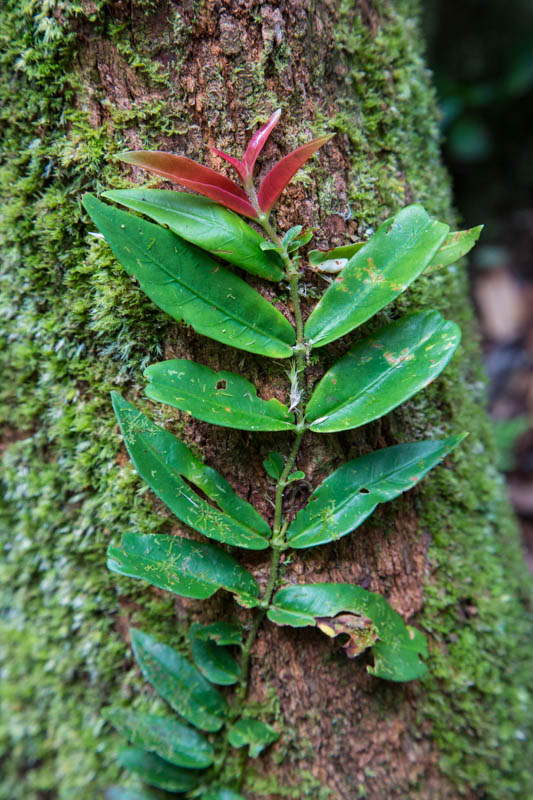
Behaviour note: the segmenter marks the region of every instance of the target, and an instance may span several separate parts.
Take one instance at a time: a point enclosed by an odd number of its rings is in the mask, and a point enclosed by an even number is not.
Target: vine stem
[[[296,435],[283,469],[276,486],[273,530],[271,542],[272,552],[268,581],[259,603],[259,610],[254,619],[242,648],[241,665],[241,673],[232,719],[242,717],[243,707],[248,689],[251,652],[257,635],[266,615],[279,580],[282,552],[288,548],[285,538],[286,526],[283,522],[283,498],[288,478],[295,465],[305,430],[304,424],[305,410],[305,387],[304,376],[306,365],[306,351],[301,304],[298,290],[299,272],[297,265],[291,258],[276,231],[269,220],[268,214],[263,213],[259,207],[254,188],[249,186],[249,199],[258,214],[258,221],[272,241],[280,248],[280,255],[284,264],[289,284],[294,316],[296,324],[296,345],[294,349],[298,387],[300,393],[296,413]],[[241,760],[241,767],[238,788],[242,786],[246,761],[246,753]]]

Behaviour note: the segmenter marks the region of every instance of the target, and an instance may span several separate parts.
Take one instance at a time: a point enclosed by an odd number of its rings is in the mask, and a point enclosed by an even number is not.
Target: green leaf
[[[215,643],[209,639],[205,641],[197,635],[202,628],[200,624],[194,623],[191,627],[189,633],[192,653],[195,664],[203,675],[212,683],[220,685],[234,685],[241,676],[241,667],[228,649]]]
[[[112,391],[112,401],[128,452],[139,474],[156,494],[180,520],[209,537],[225,543],[251,549],[261,550],[268,547],[269,526],[251,505],[237,496],[228,483],[214,470],[201,463],[182,442],[153,422],[117,393]],[[219,510],[207,502],[188,484],[193,483],[218,506]]]
[[[225,700],[185,657],[169,646],[158,641],[146,633],[138,629],[130,629],[132,647],[136,659],[145,678],[170,705],[175,711],[196,727],[210,732],[219,730],[226,720],[228,708]]]
[[[207,794],[203,795],[203,800],[246,800],[243,796],[230,789],[216,789],[218,790],[209,791]]]
[[[275,398],[265,401],[258,397],[256,388],[247,380],[233,373],[224,371],[217,372],[205,366],[184,359],[174,359],[154,364],[147,368],[144,374],[150,382],[146,389],[146,395],[153,399],[170,405],[190,414],[196,418],[217,425],[245,430],[261,431],[290,430],[295,428],[293,414]]]
[[[172,792],[184,792],[193,789],[198,783],[198,773],[180,768],[162,759],[154,753],[148,752],[138,748],[123,748],[118,755],[118,761],[122,767],[138,775],[146,784]]]
[[[399,614],[393,610],[383,597],[354,585],[327,583],[286,587],[277,592],[267,613],[270,620],[279,625],[289,625],[293,627],[316,626],[331,635],[336,635],[336,631],[327,631],[328,627],[334,628],[337,615],[344,611],[354,616],[354,627],[358,620],[373,632],[370,641],[376,636],[380,639],[371,646],[376,666],[367,669],[374,675],[396,681],[408,681],[422,676],[428,671],[419,658],[427,654],[427,644],[424,636],[414,629],[405,625]],[[346,633],[347,614],[343,614],[343,632]]]
[[[186,597],[197,599],[209,599],[220,587],[234,594],[240,605],[251,608],[258,604],[259,588],[253,576],[230,555],[214,545],[204,542],[197,542],[170,535],[126,533],[122,537],[121,547],[109,547],[107,565],[110,570],[124,576],[143,579],[161,589]]]
[[[130,740],[132,744],[154,752],[166,761],[181,767],[192,769],[203,769],[213,764],[214,752],[210,743],[199,733],[195,729],[183,724],[174,718],[158,716],[111,707],[103,710],[103,716],[124,736]]]
[[[280,260],[264,253],[260,245],[265,241],[259,233],[247,224],[236,214],[215,203],[207,198],[178,191],[142,189],[105,191],[102,196],[129,208],[142,213],[169,229],[182,238],[220,258],[244,269],[250,273],[272,281],[278,281],[284,276]]]
[[[309,243],[309,241],[313,238],[316,228],[312,228],[304,231],[300,234],[295,237],[287,246],[287,251],[292,254],[302,247]]]
[[[440,374],[452,356],[460,340],[460,330],[454,322],[444,320],[438,312],[430,311],[409,315],[389,325],[370,337],[358,343],[327,372],[314,391],[307,408],[306,419],[310,429],[316,432],[331,432],[358,427],[387,413],[425,387]]]
[[[292,548],[305,548],[333,541],[353,531],[372,513],[378,504],[391,500],[413,486],[463,440],[464,434],[443,440],[427,441],[405,444],[377,450],[345,464],[330,475],[312,494],[306,507],[299,511],[287,530],[287,540]]]
[[[374,236],[353,256],[316,306],[305,325],[305,335],[312,347],[320,347],[346,334],[367,320],[405,290],[414,279],[428,266],[449,230],[449,226],[431,219],[421,206],[413,205],[405,208],[381,225]]]
[[[318,267],[320,272],[329,272],[336,273],[341,271],[352,257],[357,252],[367,243],[359,242],[334,248],[326,251],[315,250],[311,250],[308,255],[309,261],[312,266]]]
[[[302,470],[298,470],[288,475],[286,483],[288,484],[295,481],[304,479],[305,477],[305,472],[301,471]]]
[[[286,248],[290,245],[293,240],[297,238],[303,229],[303,225],[297,225],[290,228],[284,235],[282,239],[282,245]]]
[[[94,196],[86,195],[83,201],[85,208],[110,245],[115,255],[128,274],[136,277],[142,289],[154,303],[173,317],[192,325],[196,331],[219,341],[247,351],[277,358],[290,358],[295,340],[295,330],[280,312],[240,278],[216,262],[202,251],[193,247],[170,231],[159,226],[100,202]]]
[[[479,238],[484,226],[482,225],[462,231],[450,232],[428,265],[435,269],[446,266],[456,262],[473,248]]]
[[[249,745],[249,751],[250,757],[255,758],[270,744],[279,739],[279,733],[270,726],[258,720],[250,718],[242,718],[229,728],[229,733],[228,738],[231,745],[236,748],[240,748]]]
[[[104,793],[105,800],[160,800],[161,796],[160,792],[153,792],[148,789],[144,790],[140,790],[116,786],[112,786]]]
[[[263,461],[263,465],[268,475],[276,481],[280,478],[284,468],[285,462],[283,456],[279,452],[271,451],[269,454],[267,459]]]
[[[213,640],[215,644],[220,646],[229,645],[234,645],[241,646],[243,634],[241,625],[224,621],[220,621],[207,625],[198,627],[195,634],[197,639],[204,641]]]

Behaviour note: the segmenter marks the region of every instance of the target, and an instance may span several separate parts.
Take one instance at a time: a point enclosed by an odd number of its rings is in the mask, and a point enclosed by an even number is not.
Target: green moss
[[[463,268],[454,267],[418,280],[396,305],[402,311],[434,306],[458,322],[463,329],[463,346],[440,380],[396,413],[394,422],[398,437],[437,436],[467,429],[471,434],[454,457],[454,470],[440,470],[422,484],[419,499],[420,530],[432,537],[428,555],[433,574],[426,588],[424,610],[420,625],[428,634],[431,642],[430,672],[425,682],[427,697],[420,714],[420,725],[430,719],[441,766],[462,794],[472,790],[490,799],[533,796],[531,731],[533,678],[530,636],[531,581],[524,565],[515,526],[507,506],[503,484],[494,466],[496,458],[489,421],[479,408],[485,403],[483,375],[479,365],[478,341],[469,305],[456,302],[469,291]],[[352,147],[353,180],[350,186],[350,205],[358,221],[372,225],[406,202],[420,201],[434,214],[453,223],[448,182],[439,161],[437,123],[433,91],[425,74],[416,26],[417,5],[408,1],[383,8],[379,30],[374,34],[358,18],[349,20],[353,4],[344,2],[337,40],[342,56],[348,88],[333,126],[349,136]]]

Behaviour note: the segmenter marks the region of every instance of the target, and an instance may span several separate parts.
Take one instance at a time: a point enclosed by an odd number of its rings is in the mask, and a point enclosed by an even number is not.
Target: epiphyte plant
[[[182,156],[161,152],[131,152],[120,158],[198,193],[140,188],[105,192],[102,196],[137,213],[131,214],[86,194],[83,205],[125,270],[160,309],[218,342],[268,358],[288,360],[287,404],[259,398],[256,387],[243,376],[182,359],[165,360],[146,369],[147,396],[211,424],[251,431],[287,431],[293,438],[285,454],[271,451],[263,466],[274,485],[272,525],[236,493],[222,476],[199,460],[184,443],[157,425],[114,391],[112,401],[126,447],[140,476],[183,524],[218,544],[181,536],[128,532],[108,552],[109,569],[187,598],[206,599],[222,588],[254,616],[246,626],[225,620],[190,627],[190,648],[194,663],[146,632],[131,629],[132,650],[144,676],[181,718],[143,714],[123,708],[107,709],[107,718],[133,745],[120,752],[120,764],[138,774],[147,786],[209,800],[239,800],[246,757],[256,758],[279,734],[246,708],[251,649],[265,617],[277,625],[316,627],[332,638],[343,634],[347,656],[352,658],[369,648],[373,659],[370,674],[393,681],[410,681],[425,674],[426,637],[403,621],[382,596],[350,584],[279,585],[282,553],[328,544],[353,532],[378,506],[412,487],[462,440],[464,433],[436,441],[412,442],[384,448],[343,464],[324,480],[294,516],[284,506],[285,488],[306,476],[296,465],[303,436],[354,429],[383,416],[433,381],[449,362],[460,340],[460,329],[433,309],[406,315],[355,344],[310,387],[309,353],[351,332],[393,301],[425,270],[454,263],[474,246],[482,227],[453,233],[418,205],[407,206],[382,223],[370,240],[307,254],[311,268],[324,274],[329,284],[303,324],[301,249],[309,243],[314,232],[296,224],[280,236],[271,217],[272,207],[297,170],[332,137],[322,135],[277,161],[256,190],[253,181],[255,162],[281,114],[277,110],[252,138],[241,161],[218,150],[213,151],[235,168],[242,186],[222,174]],[[294,322],[221,261],[289,289]],[[262,592],[253,575],[238,562],[238,548],[270,551],[270,576]],[[108,794],[114,800],[138,800],[152,796],[149,789],[137,791],[115,787]],[[235,686],[231,702],[213,686]],[[234,749],[243,753],[235,770]],[[267,237],[243,220],[250,218]]]

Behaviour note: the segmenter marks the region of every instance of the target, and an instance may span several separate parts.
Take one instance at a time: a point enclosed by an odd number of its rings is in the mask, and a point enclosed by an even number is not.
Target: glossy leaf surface
[[[138,629],[130,629],[132,648],[137,661],[145,678],[170,705],[179,714],[196,727],[210,732],[219,730],[226,720],[228,708],[225,700],[187,659],[171,647],[158,641],[146,633]]]
[[[258,720],[244,717],[240,719],[230,727],[228,736],[230,744],[234,747],[239,748],[249,745],[249,753],[252,758],[256,758],[268,745],[279,739],[279,733],[270,726]]]
[[[229,645],[241,645],[243,633],[242,626],[237,624],[224,621],[220,621],[203,626],[196,627],[195,637],[203,641],[207,641],[211,640],[220,646]]]
[[[216,262],[203,251],[193,247],[170,231],[99,201],[91,195],[86,195],[83,201],[85,208],[128,274],[135,276],[141,288],[155,304],[175,319],[191,325],[197,332],[234,347],[275,358],[291,357],[295,336],[294,329],[280,312],[240,278]]]
[[[109,547],[107,565],[110,570],[124,576],[143,579],[161,589],[194,599],[206,599],[222,588],[234,594],[240,605],[253,608],[258,602],[259,588],[254,578],[230,555],[216,546],[206,542],[196,542],[179,537],[159,534],[147,534],[127,533],[122,536],[121,547]]]
[[[450,452],[465,436],[456,436],[444,440],[415,442],[377,450],[354,460],[348,462],[331,474],[312,494],[306,507],[299,511],[287,530],[287,540],[292,548],[305,548],[333,541],[353,531],[372,513],[378,504],[391,500],[412,487]]]
[[[484,226],[481,225],[476,227],[462,231],[450,232],[446,237],[443,243],[430,262],[429,266],[437,269],[454,263],[469,252],[474,246],[479,238]]]
[[[260,246],[265,240],[262,236],[235,214],[206,198],[176,191],[141,189],[106,191],[102,196],[144,214],[162,225],[166,225],[177,235],[218,257],[244,269],[250,273],[272,281],[279,281],[283,276],[280,259],[273,254],[264,252]]]
[[[275,398],[266,401],[258,397],[256,388],[247,380],[233,373],[225,371],[216,372],[208,367],[186,360],[175,359],[152,365],[146,369],[145,374],[149,381],[146,391],[147,396],[157,401],[168,404],[190,414],[195,418],[217,425],[245,430],[260,431],[274,431],[295,429],[293,413]]]
[[[122,767],[136,774],[146,783],[157,788],[173,792],[185,792],[195,787],[198,782],[198,772],[182,769],[162,759],[154,753],[148,752],[138,748],[126,748],[119,751],[118,760]]]
[[[293,151],[276,163],[263,180],[259,188],[258,197],[259,206],[263,212],[269,212],[280,195],[296,173],[316,151],[332,138],[332,135],[325,135],[309,142]]]
[[[205,639],[198,637],[198,633],[203,628],[195,622],[190,629],[190,637],[191,649],[194,661],[198,669],[211,683],[219,685],[232,685],[237,682],[241,674],[241,667],[228,648],[217,644],[210,638]]]
[[[430,311],[409,315],[391,324],[356,345],[327,372],[314,391],[307,408],[306,418],[311,430],[318,432],[332,432],[357,427],[382,416],[409,398],[436,378],[448,363],[460,341],[460,330],[454,322],[444,320],[438,312]]]
[[[424,271],[440,246],[449,230],[449,226],[431,219],[422,206],[414,205],[403,209],[380,226],[375,234],[350,260],[333,283],[326,291],[306,322],[305,334],[312,347],[320,347],[346,334],[367,320],[405,290],[414,279]]]
[[[319,626],[317,622],[327,617],[330,621],[343,612],[370,619],[380,640],[372,646],[375,663],[374,669],[369,668],[370,674],[396,681],[408,681],[422,676],[428,671],[419,658],[426,655],[427,647],[425,637],[413,628],[406,626],[398,613],[392,609],[383,597],[351,584],[322,584],[293,586],[280,589],[274,597],[268,613],[269,619],[279,625],[289,625],[294,627]]]
[[[103,710],[103,715],[122,735],[130,740],[133,745],[152,751],[167,761],[178,766],[191,769],[203,769],[211,765],[213,761],[213,748],[206,738],[192,728],[173,718],[135,712],[120,708],[108,708]]]
[[[238,213],[251,218],[257,217],[257,213],[250,203],[245,192],[232,180],[210,168],[185,157],[161,151],[133,151],[121,154],[119,158],[122,161],[144,169],[195,191]]]
[[[228,544],[259,550],[268,547],[269,526],[251,505],[237,496],[226,481],[214,470],[201,463],[182,442],[158,426],[119,395],[113,391],[112,401],[128,452],[139,474],[156,494],[180,520],[209,537]],[[205,493],[221,510],[208,503],[188,484],[193,484]]]

